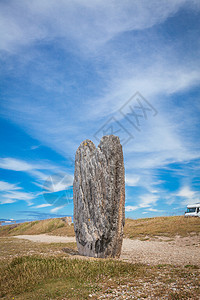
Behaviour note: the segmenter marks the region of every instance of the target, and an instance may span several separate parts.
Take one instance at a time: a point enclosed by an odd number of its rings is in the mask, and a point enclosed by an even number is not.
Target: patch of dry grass
[[[82,299],[139,299],[150,297],[153,299],[159,299],[163,298],[172,299],[198,299],[199,291],[199,269],[195,266],[178,267],[169,265],[150,266],[141,264],[132,264],[110,259],[86,260],[47,256],[47,257],[36,255],[13,258],[8,264],[0,266],[0,276],[1,288],[0,296],[3,299],[33,299]]]
[[[74,236],[74,229],[73,224],[69,225],[61,218],[55,218],[53,219],[42,220],[40,221],[26,222],[24,223],[11,225],[1,226],[0,229],[0,236],[9,236],[22,235],[22,234],[26,235],[41,234],[46,233],[56,235]]]
[[[186,218],[183,216],[173,216],[171,217],[160,217],[140,219],[135,220],[131,219],[126,219],[125,223],[124,232],[124,237],[133,238],[144,238],[147,236],[151,237],[160,236],[165,236],[170,238],[178,235],[184,237],[193,234],[200,234],[200,218]],[[39,234],[46,233],[51,235],[66,236],[75,236],[74,232],[74,228],[73,224],[69,225],[61,218],[55,218],[46,220],[22,223],[23,224],[0,226],[0,236],[8,236],[26,234]]]
[[[152,237],[156,236],[160,236],[173,237],[177,235],[184,237],[193,234],[200,234],[200,218],[186,218],[183,216],[173,216],[171,217],[161,217],[149,218],[134,220],[130,219],[126,219],[124,230],[124,236],[130,238],[135,238],[148,236]]]
[[[0,240],[0,262],[1,264],[7,262],[16,257],[30,255],[42,255],[46,256],[51,255],[62,257],[66,257],[66,253],[71,253],[71,251],[77,251],[77,247],[76,243],[38,243],[22,239],[18,239],[10,237],[1,237]]]
[[[14,258],[6,267],[2,266],[0,274],[1,290],[0,297],[15,297],[17,300],[19,295],[23,295],[22,299],[48,299],[47,297],[53,296],[54,300],[56,295],[63,297],[63,293],[69,299],[73,299],[74,294],[76,295],[76,299],[88,299],[88,294],[95,291],[98,287],[98,283],[103,282],[109,278],[118,279],[126,277],[127,275],[137,277],[144,273],[144,265],[133,265],[115,260],[105,260],[101,259],[92,261],[77,259],[67,259],[55,257],[26,256],[22,257]],[[37,290],[40,289],[40,298],[37,298],[38,296]],[[58,281],[60,285],[59,290],[57,285]],[[49,290],[49,285],[51,285],[50,293]]]

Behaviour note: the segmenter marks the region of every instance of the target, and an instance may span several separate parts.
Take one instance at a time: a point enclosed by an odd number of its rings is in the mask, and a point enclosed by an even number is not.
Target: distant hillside
[[[0,227],[0,236],[11,236],[16,235],[39,234],[48,233],[46,234],[61,235],[74,236],[74,229],[73,224],[71,225],[66,224],[66,223],[63,218],[55,218],[53,219],[49,219],[36,221],[21,223],[22,224],[5,225]]]
[[[160,236],[173,237],[177,235],[182,237],[194,234],[200,234],[200,218],[196,217],[190,217],[186,218],[183,216],[172,216],[168,217],[163,217],[147,218],[134,220],[130,219],[126,219],[126,222],[124,230],[125,237],[132,238],[143,237],[147,236],[151,237]]]
[[[177,235],[184,236],[200,233],[200,218],[184,218],[184,216],[175,216],[171,217],[160,217],[140,219],[134,220],[130,219],[126,219],[126,222],[124,230],[124,236],[130,238],[143,238],[147,236],[151,237],[158,236],[163,236],[172,237]],[[41,234],[45,233],[53,235],[68,236],[74,236],[74,231],[73,224],[69,225],[61,218],[56,218],[54,219],[50,219],[38,221],[29,222],[18,224],[8,225],[0,227],[0,236],[8,236],[26,234]]]

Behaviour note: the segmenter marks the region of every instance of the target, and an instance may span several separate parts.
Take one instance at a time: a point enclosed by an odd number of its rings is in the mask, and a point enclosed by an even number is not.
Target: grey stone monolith
[[[75,160],[75,167],[73,189],[74,211],[74,226],[78,250],[81,255],[104,258],[109,257],[120,257],[123,238],[123,229],[125,222],[125,190],[124,167],[123,153],[119,138],[113,135],[102,137],[97,149],[92,141],[88,140],[83,141],[77,150]]]

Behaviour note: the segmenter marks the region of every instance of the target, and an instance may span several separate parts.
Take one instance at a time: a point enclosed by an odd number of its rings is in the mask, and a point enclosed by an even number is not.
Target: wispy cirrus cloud
[[[37,205],[32,207],[33,208],[43,208],[52,206],[52,205],[48,203],[44,203],[44,204]]]
[[[65,39],[70,39],[79,45],[83,51],[93,51],[102,46],[116,36],[124,32],[134,30],[142,30],[164,22],[168,17],[173,15],[181,8],[185,6],[198,9],[199,5],[198,1],[178,0],[173,0],[161,2],[157,0],[152,0],[150,6],[145,0],[132,2],[126,0],[122,3],[115,1],[111,2],[103,1],[82,1],[78,0],[71,2],[61,1],[57,2],[50,0],[41,2],[37,0],[33,2],[20,1],[22,2],[1,3],[1,49],[8,51],[24,46],[31,45],[40,40],[60,38]],[[79,27],[77,27],[77,19],[79,22]],[[10,26],[7,25],[9,21]]]
[[[66,205],[62,206],[59,206],[51,209],[50,211],[51,213],[55,213],[59,210],[63,209],[65,206]]]
[[[37,179],[38,182],[33,182],[34,184],[42,189],[42,191],[36,192],[27,192],[23,191],[23,188],[16,184],[12,184],[4,181],[0,181],[0,185],[1,199],[0,203],[3,204],[13,203],[21,200],[26,202],[28,205],[32,205],[37,202],[37,198],[45,193],[53,194],[59,191],[65,191],[68,187],[72,185],[73,180],[73,176],[65,172],[60,172],[58,167],[45,162],[46,163],[32,163],[17,159],[11,158],[2,158],[0,161],[0,168],[12,171],[19,172],[24,172]],[[38,208],[53,206],[49,204],[42,204],[35,206]]]
[[[0,169],[10,170],[11,171],[22,172],[26,173],[32,177],[40,181],[38,182],[43,182],[47,177],[50,171],[51,173],[55,168],[55,167],[47,163],[33,163],[29,162],[19,159],[8,157],[6,158],[0,158]]]
[[[21,160],[13,158],[1,158],[0,163],[0,168],[9,170],[18,171],[29,171],[35,169],[38,167],[31,164]]]
[[[32,193],[29,193],[21,191],[10,191],[6,193],[2,193],[0,203],[3,204],[9,203],[13,203],[20,200],[23,201],[25,201],[28,205],[32,205],[33,204],[32,200],[35,199],[36,196]]]
[[[148,211],[153,212],[162,212],[162,210],[160,210],[153,208],[149,208]]]
[[[48,180],[49,176],[55,173],[61,173],[62,171],[62,167],[57,166],[45,161],[45,162],[40,161],[38,162],[29,162],[19,159],[13,158],[7,157],[9,158],[0,158],[0,168],[3,169],[20,172],[25,172],[29,174],[33,177],[34,177],[40,181],[45,182],[43,181]],[[69,173],[65,173],[70,183],[72,182],[72,177]]]
[[[21,189],[22,188],[16,185],[18,184],[12,184],[4,181],[0,181],[0,192],[10,191],[17,190]]]
[[[15,171],[31,171],[40,169],[41,170],[46,170],[51,169],[56,167],[50,164],[51,163],[43,162],[36,163],[28,162],[23,160],[10,157],[5,157],[7,158],[0,158],[0,168]]]
[[[125,208],[126,211],[129,212],[134,211],[136,210],[145,208],[146,209],[150,212],[157,212],[161,211],[156,208],[152,207],[152,205],[155,206],[160,198],[159,195],[145,194],[144,194],[139,197],[139,202],[138,200],[137,205],[127,205]]]
[[[20,200],[25,201],[28,205],[32,205],[33,204],[32,200],[36,198],[36,196],[34,193],[30,193],[23,191],[23,188],[17,184],[12,184],[8,182],[2,181],[0,181],[0,195],[1,199],[0,200],[0,204],[6,204],[13,203]]]

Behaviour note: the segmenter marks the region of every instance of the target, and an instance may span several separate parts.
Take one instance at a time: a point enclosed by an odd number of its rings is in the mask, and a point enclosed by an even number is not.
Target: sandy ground
[[[35,242],[50,243],[63,243],[76,242],[75,237],[59,236],[55,236],[44,234],[40,234],[38,235],[23,235],[13,236],[14,238],[25,239]]]
[[[134,263],[143,263],[153,265],[162,264],[185,265],[191,264],[194,265],[200,265],[200,236],[194,236],[182,238],[178,236],[172,239],[160,237],[153,239],[147,239],[143,241],[136,239],[133,240],[129,239],[124,239],[123,242],[122,251],[120,259],[126,261]],[[27,239],[34,242],[53,243],[62,243],[75,242],[75,238],[73,237],[51,236],[53,235],[40,234],[42,235],[23,235],[15,236],[15,238],[23,239]]]

